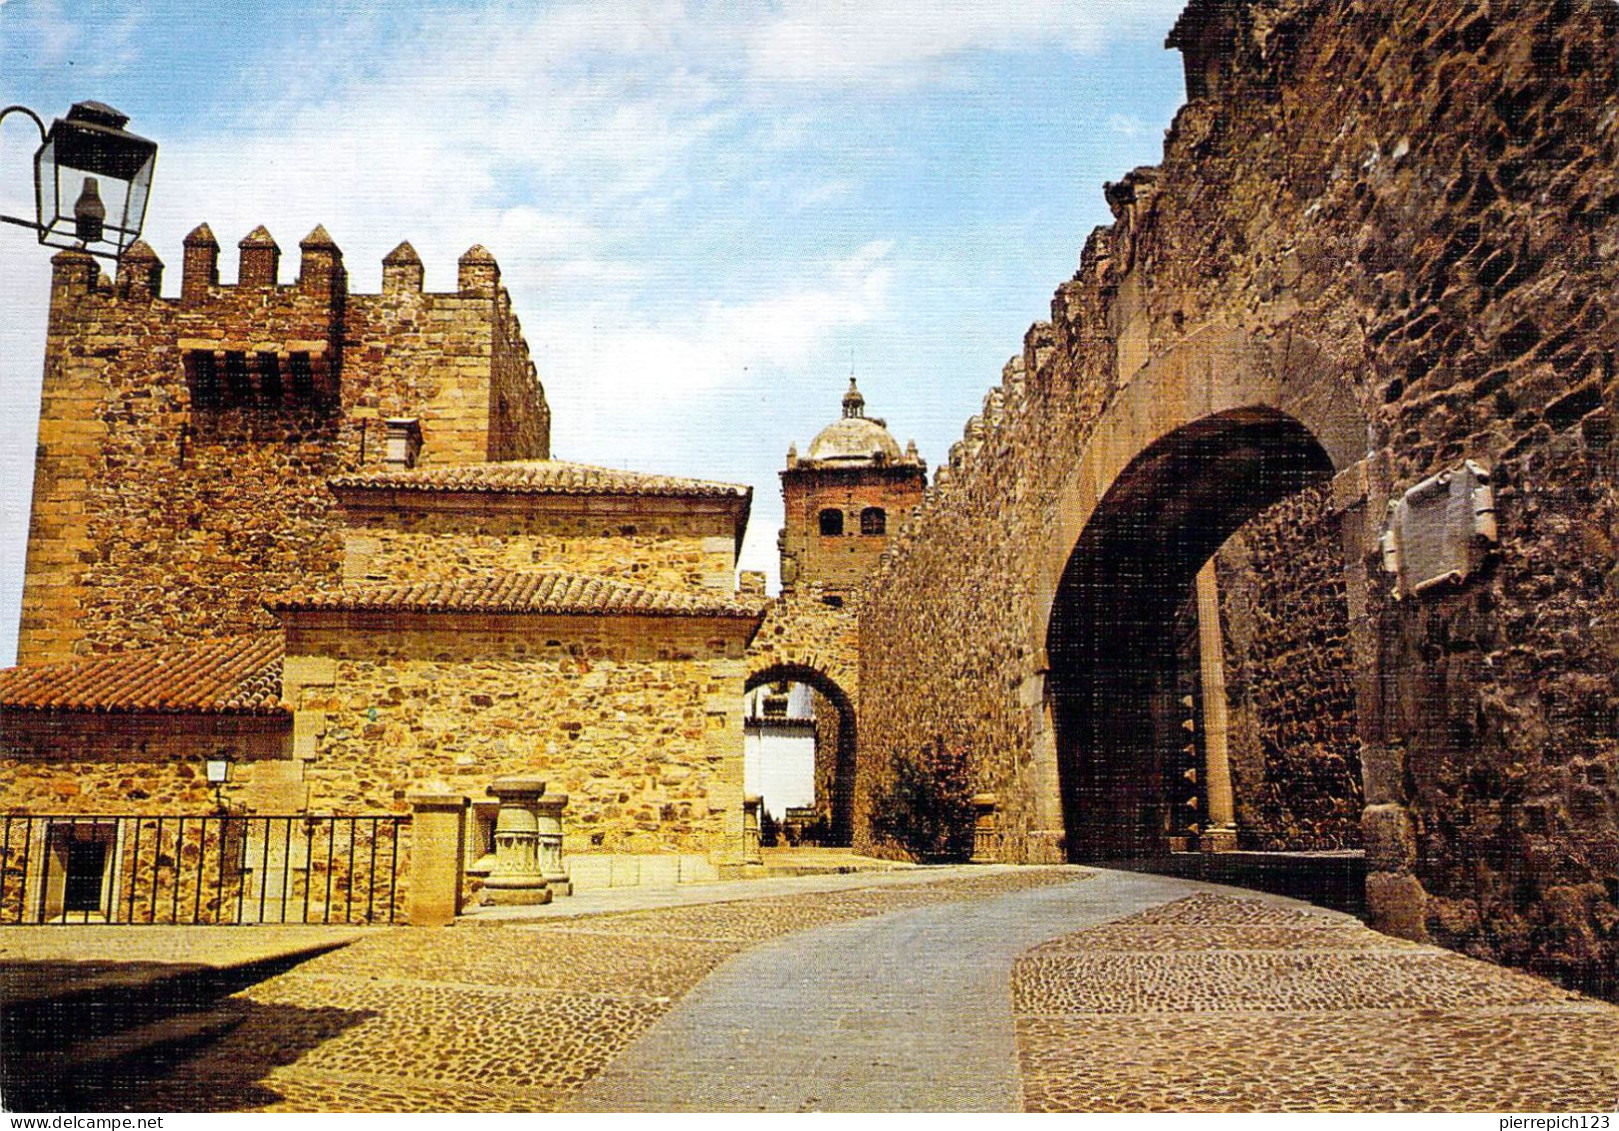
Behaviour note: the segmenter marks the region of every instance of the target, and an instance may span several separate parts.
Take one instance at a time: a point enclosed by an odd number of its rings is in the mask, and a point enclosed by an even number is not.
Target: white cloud
[[[779,15],[757,26],[749,40],[750,63],[755,76],[769,80],[845,83],[876,82],[906,85],[936,77],[938,64],[973,50],[1000,51],[1048,47],[1076,54],[1090,54],[1114,37],[1167,27],[1184,0],[1113,0],[1078,3],[1071,0],[890,0],[877,5],[854,0],[791,0],[781,6]]]
[[[1107,127],[1113,133],[1131,139],[1143,136],[1149,132],[1149,128],[1141,118],[1135,115],[1119,114],[1113,114],[1108,118]]]
[[[746,372],[794,369],[815,357],[838,332],[868,323],[886,312],[893,284],[892,245],[879,240],[823,267],[816,277],[785,291],[740,301],[699,300],[683,315],[646,316],[617,303],[603,303],[589,311],[569,310],[564,317],[543,316],[527,327],[530,343],[540,349],[545,374],[569,374],[573,380],[556,388],[552,398],[573,399],[579,407],[603,399],[640,406],[642,411],[664,411],[690,393],[741,379]]]

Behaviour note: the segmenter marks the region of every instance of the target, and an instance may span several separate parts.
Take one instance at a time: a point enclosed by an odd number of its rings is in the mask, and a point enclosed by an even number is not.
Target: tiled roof
[[[679,477],[610,469],[563,460],[495,462],[407,469],[391,469],[333,477],[328,483],[334,490],[386,490],[431,493],[478,493],[586,496],[661,496],[750,499],[752,490],[748,486]]]
[[[280,700],[284,640],[279,632],[167,648],[141,650],[0,670],[0,708],[34,711],[189,714],[193,713],[271,715],[287,713]]]
[[[406,584],[364,583],[330,591],[292,594],[267,603],[271,611],[366,611],[648,616],[697,616],[754,619],[762,615],[762,605],[741,603],[726,595],[666,591],[593,576],[561,572],[535,572]]]

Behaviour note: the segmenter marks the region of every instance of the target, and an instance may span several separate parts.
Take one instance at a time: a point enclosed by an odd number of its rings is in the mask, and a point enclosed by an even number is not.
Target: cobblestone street
[[[860,880],[844,887],[588,916],[458,923],[453,929],[379,931],[244,991],[225,1004],[245,1017],[234,1030],[112,1105],[131,1110],[389,1111],[1015,1109],[1037,1110],[1610,1110],[1619,1094],[1619,1009],[1518,973],[1371,932],[1349,917],[1280,899],[1151,876],[1070,868]]]
[[[569,919],[461,923],[447,930],[384,930],[244,991],[247,1017],[232,1033],[118,1105],[129,1110],[404,1111],[550,1111],[607,1064],[722,961],[756,944],[787,934],[892,912],[990,897],[1074,880],[1073,871],[1037,869],[931,882],[907,883]]]
[[[1346,916],[1219,894],[1199,894],[1044,944],[1017,962],[1012,989],[1027,1111],[1611,1111],[1619,1099],[1619,1009],[1534,977],[1370,931]]]

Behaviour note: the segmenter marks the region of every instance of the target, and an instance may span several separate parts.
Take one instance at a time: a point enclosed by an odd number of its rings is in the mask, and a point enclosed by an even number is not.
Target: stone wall
[[[67,714],[0,711],[0,813],[213,815],[219,811],[219,801],[239,806],[248,800],[256,766],[282,764],[289,755],[291,724],[284,718],[102,714],[83,712]],[[221,758],[235,762],[233,778],[218,794],[206,779],[206,761]]]
[[[519,322],[511,307],[509,296],[502,290],[499,298],[492,346],[489,439],[488,460],[504,460],[549,458],[551,449],[551,416]]]
[[[338,576],[341,548],[326,479],[380,463],[383,452],[382,417],[420,415],[430,460],[479,462],[495,451],[538,457],[548,454],[543,393],[528,367],[514,318],[493,329],[506,298],[488,253],[462,265],[461,289],[453,295],[423,295],[415,256],[391,255],[380,296],[349,295],[340,252],[320,228],[303,242],[299,281],[277,284],[275,243],[262,230],[242,242],[242,284],[218,284],[218,245],[205,225],[188,237],[180,298],[160,298],[162,265],[144,244],[129,251],[115,284],[85,255],[66,251],[55,258],[19,648],[22,663],[273,626],[260,604],[264,593]],[[490,431],[492,368],[501,370],[508,431]]]
[[[749,687],[771,679],[790,679],[815,685],[812,673],[836,688],[852,706],[859,703],[859,624],[854,607],[845,605],[835,606],[825,604],[817,587],[810,587],[775,599],[767,609],[765,620],[747,650]],[[815,688],[823,694],[831,693],[825,685]]]
[[[1117,221],[1087,240],[1078,275],[1057,289],[1050,322],[1035,326],[944,483],[929,491],[920,523],[898,541],[861,620],[862,794],[869,795],[888,755],[942,735],[974,751],[980,783],[1000,795],[1013,859],[1060,855],[1063,819],[1044,644],[1061,575],[1090,515],[1130,461],[1189,421],[1257,405],[1303,424],[1332,463],[1332,507],[1344,545],[1344,582],[1364,791],[1369,903],[1379,926],[1594,984],[1619,961],[1612,923],[1619,920],[1619,737],[1613,724],[1616,604],[1611,420],[1618,324],[1611,314],[1619,252],[1619,7],[1594,0],[1522,0],[1454,5],[1402,0],[1197,0],[1177,34],[1196,82],[1168,137],[1162,166],[1136,171],[1106,192]],[[1377,546],[1389,498],[1469,458],[1494,467],[1500,547],[1468,583],[1393,602]]]
[[[626,498],[607,508],[594,500],[543,497],[514,506],[480,506],[458,497],[450,506],[414,510],[407,505],[349,508],[344,529],[343,579],[412,582],[501,573],[566,570],[672,591],[728,591],[734,587],[736,517],[715,509],[678,508],[663,500]]]
[[[305,778],[312,811],[405,812],[407,795],[428,788],[482,799],[491,780],[514,773],[542,777],[551,792],[568,794],[565,851],[575,853],[703,852],[719,863],[741,859],[743,643],[748,622],[720,624],[697,618],[595,617],[462,618],[446,616],[351,616],[289,622],[284,695],[298,709],[298,756],[307,759]]]
[[[1327,489],[1313,488],[1282,502],[1246,526],[1223,547],[1216,560],[1221,593],[1229,727],[1229,752],[1240,848],[1285,851],[1360,848],[1363,801],[1343,557]]]

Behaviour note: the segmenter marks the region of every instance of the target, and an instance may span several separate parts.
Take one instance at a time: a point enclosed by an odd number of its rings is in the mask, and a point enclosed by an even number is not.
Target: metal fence
[[[227,925],[269,923],[375,924],[404,919],[399,871],[408,848],[408,815],[331,816],[253,816],[59,815],[12,814],[0,816],[0,924],[118,924]]]

